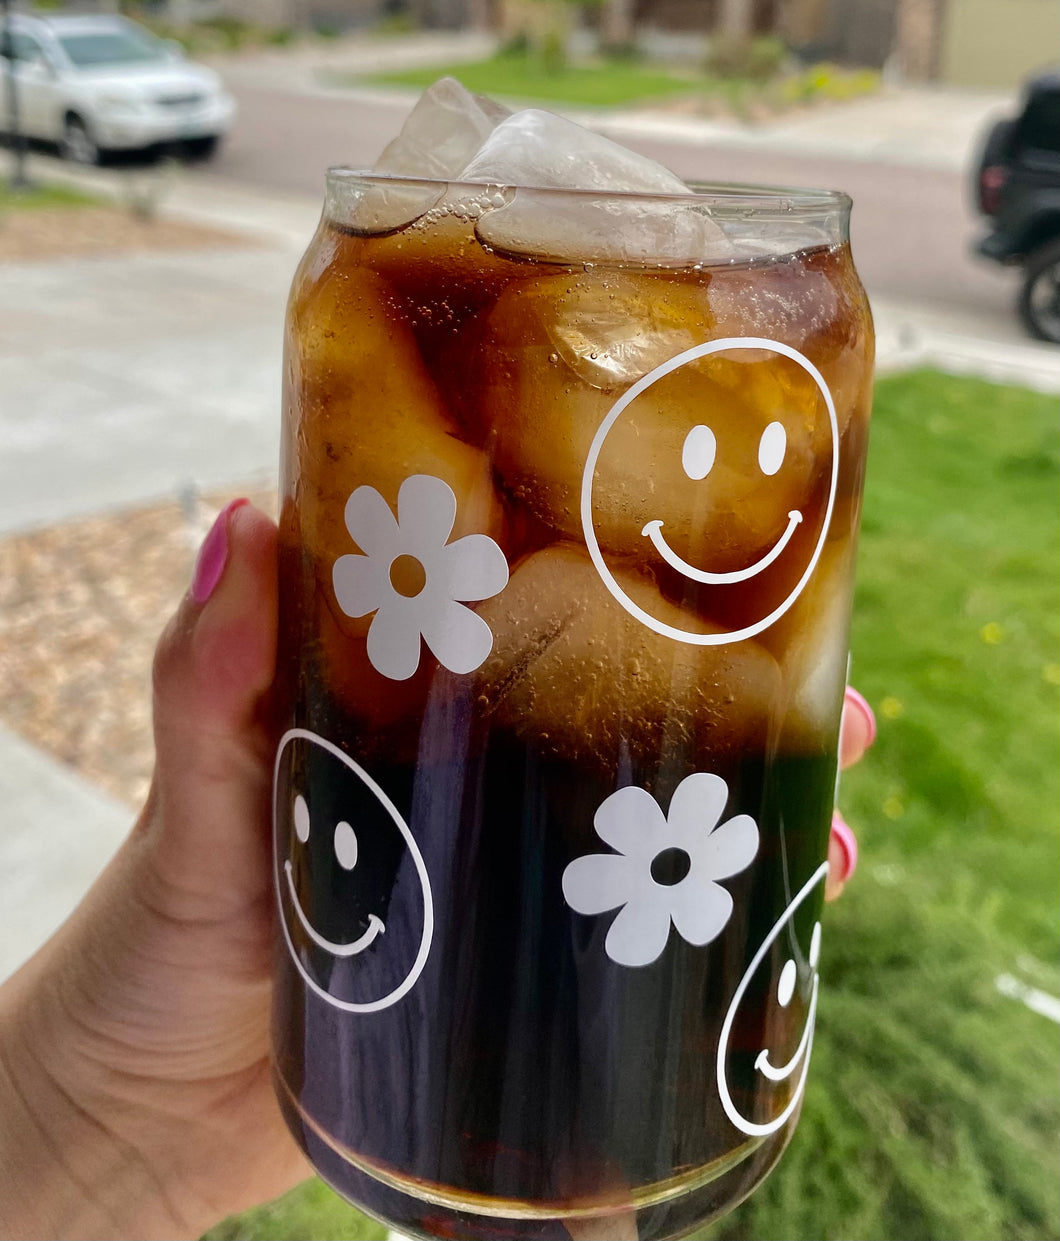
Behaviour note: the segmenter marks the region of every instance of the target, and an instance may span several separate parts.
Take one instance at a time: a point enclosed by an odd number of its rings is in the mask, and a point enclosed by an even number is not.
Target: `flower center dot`
[[[426,572],[420,560],[409,554],[401,554],[394,559],[390,566],[389,574],[392,587],[399,594],[407,598],[413,598],[420,594],[426,584]]]
[[[658,884],[665,886],[672,886],[682,881],[690,871],[691,861],[689,854],[683,849],[674,847],[660,851],[652,860],[650,871],[652,879]]]

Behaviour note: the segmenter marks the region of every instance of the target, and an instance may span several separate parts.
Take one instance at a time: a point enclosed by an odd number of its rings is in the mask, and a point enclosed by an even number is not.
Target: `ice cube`
[[[630,151],[616,143],[569,120],[540,109],[526,109],[509,116],[484,138],[478,151],[463,168],[462,180],[500,185],[685,195],[689,192],[683,182],[661,164]]]
[[[487,141],[494,129],[511,114],[507,108],[485,97],[471,94],[453,77],[443,77],[425,91],[408,116],[399,134],[385,149],[375,165],[375,171],[422,179],[450,180],[457,177]]]
[[[808,355],[821,371],[835,402],[841,435],[854,414],[867,420],[872,380],[872,344],[871,321],[866,299],[847,252],[821,249],[782,263],[741,268],[720,269],[712,273],[707,294],[717,336],[756,336],[780,341]]]
[[[414,736],[407,736],[409,723],[422,717],[437,665],[433,659],[421,657],[419,668],[409,679],[398,681],[386,678],[376,670],[368,658],[366,637],[371,618],[352,623],[337,605],[333,593],[325,595],[326,584],[318,583],[315,599],[314,619],[307,619],[307,631],[316,635],[308,650],[310,666],[315,652],[320,693],[366,727],[363,731],[363,758],[371,758],[370,746],[376,748],[385,762],[411,761],[416,751]],[[358,632],[350,632],[356,623]]]
[[[370,670],[362,654],[371,615],[353,619],[336,607],[331,572],[337,557],[366,550],[356,546],[346,525],[346,500],[361,486],[373,487],[395,513],[400,485],[412,474],[428,474],[447,482],[457,496],[457,511],[451,539],[482,532],[502,542],[504,518],[485,454],[458,438],[458,431],[425,367],[399,301],[385,281],[368,270],[331,266],[299,288],[292,302],[286,356],[291,413],[284,451],[286,477],[293,478],[298,544],[313,561],[317,594],[329,613],[320,623],[323,671],[346,704],[378,723],[376,707],[389,718],[387,681]]]
[[[704,204],[623,197],[632,194],[689,197],[685,183],[661,165],[575,123],[539,109],[526,109],[509,117],[494,129],[460,175],[464,181],[519,187],[506,205],[487,212],[476,230],[482,242],[505,252],[571,262],[625,261],[683,265],[718,261],[731,255],[731,247]],[[565,196],[539,192],[543,188],[587,191],[581,195]]]
[[[796,363],[763,351],[731,350],[688,363],[654,383],[627,405],[602,442],[594,475],[592,518],[596,536],[605,552],[642,558],[653,555],[646,532],[650,523],[660,522],[671,551],[698,570],[728,572],[748,567],[779,542],[797,510],[807,521],[831,452],[828,417],[814,381]],[[635,374],[716,335],[706,286],[670,276],[597,272],[541,278],[508,286],[486,318],[476,359],[481,421],[497,467],[510,490],[541,519],[567,537],[582,538],[581,491],[589,448],[608,414]],[[714,446],[713,458],[696,468],[689,445],[698,437]],[[782,438],[783,459],[761,461],[768,434]]]
[[[359,485],[371,485],[393,509],[402,481],[414,474],[430,474],[448,483],[457,495],[458,509],[452,538],[477,531],[497,538],[503,520],[485,455],[462,440],[423,362],[399,304],[384,280],[367,270],[328,268],[319,281],[303,290],[292,306],[288,366],[297,374],[301,397],[287,451],[294,453],[300,482],[304,543],[310,554],[326,559],[352,550],[344,523],[345,501]]]
[[[838,734],[847,669],[848,641],[854,554],[853,540],[841,535],[827,544],[814,573],[794,606],[762,634],[760,641],[775,655],[782,669],[785,703],[779,744],[784,753],[821,754],[835,745]],[[832,528],[842,532],[853,528],[848,506],[837,511]]]
[[[539,333],[542,329],[562,361],[584,382],[615,394],[667,360],[711,336],[712,317],[700,283],[661,278],[654,275],[603,271],[569,276],[539,278],[522,297],[523,310],[528,309]]]
[[[476,692],[484,709],[504,726],[542,750],[614,771],[624,756],[641,762],[667,750],[685,752],[702,769],[710,769],[711,762],[741,749],[764,749],[770,716],[781,689],[776,660],[754,641],[707,647],[690,645],[660,636],[632,616],[609,594],[583,548],[557,543],[521,560],[504,592],[476,608],[494,632],[493,652],[477,674]],[[663,598],[648,579],[621,570],[615,576],[630,598],[664,623],[703,633],[713,630]]]
[[[510,114],[507,108],[482,96],[473,95],[452,77],[444,77],[427,89],[414,106],[396,138],[382,151],[373,171],[421,181],[447,181],[456,179],[496,126]],[[377,234],[396,231],[422,216],[445,196],[444,186],[399,183],[364,187],[352,215],[352,224],[360,232]]]

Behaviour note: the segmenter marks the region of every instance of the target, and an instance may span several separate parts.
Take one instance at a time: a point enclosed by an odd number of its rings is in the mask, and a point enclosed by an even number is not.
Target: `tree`
[[[717,21],[711,43],[709,60],[716,70],[723,72],[739,72],[748,61],[752,39],[754,15],[754,0],[720,0]]]
[[[600,38],[601,44],[605,51],[626,50],[634,44],[634,18],[635,0],[605,0],[601,17]]]
[[[941,27],[941,0],[898,0],[895,31],[894,58],[903,79],[914,82],[931,81],[937,76]]]

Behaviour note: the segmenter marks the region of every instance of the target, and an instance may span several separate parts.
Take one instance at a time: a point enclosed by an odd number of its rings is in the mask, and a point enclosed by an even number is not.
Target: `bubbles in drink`
[[[495,634],[493,652],[474,682],[483,713],[539,752],[598,765],[612,776],[631,757],[650,759],[670,746],[722,760],[748,748],[759,752],[765,747],[771,706],[779,690],[780,674],[775,660],[754,641],[721,648],[674,644],[638,622],[609,595],[583,548],[560,542],[524,558],[506,590],[479,610]],[[681,609],[663,599],[650,580],[627,572],[622,585],[641,606],[675,624],[683,620]],[[711,627],[703,621],[696,627],[706,633]]]

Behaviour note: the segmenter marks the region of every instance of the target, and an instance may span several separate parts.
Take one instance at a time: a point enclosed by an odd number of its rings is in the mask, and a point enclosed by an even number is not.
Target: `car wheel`
[[[195,161],[207,161],[215,155],[219,146],[220,138],[217,134],[186,140],[184,145],[188,157]]]
[[[1024,282],[1020,291],[1018,305],[1020,316],[1027,330],[1038,339],[1060,344],[1060,239],[1043,246],[1029,256],[1024,269]]]
[[[86,124],[79,116],[72,114],[65,119],[62,136],[61,149],[64,158],[76,163],[87,165],[94,165],[100,162],[101,151],[92,136]]]

